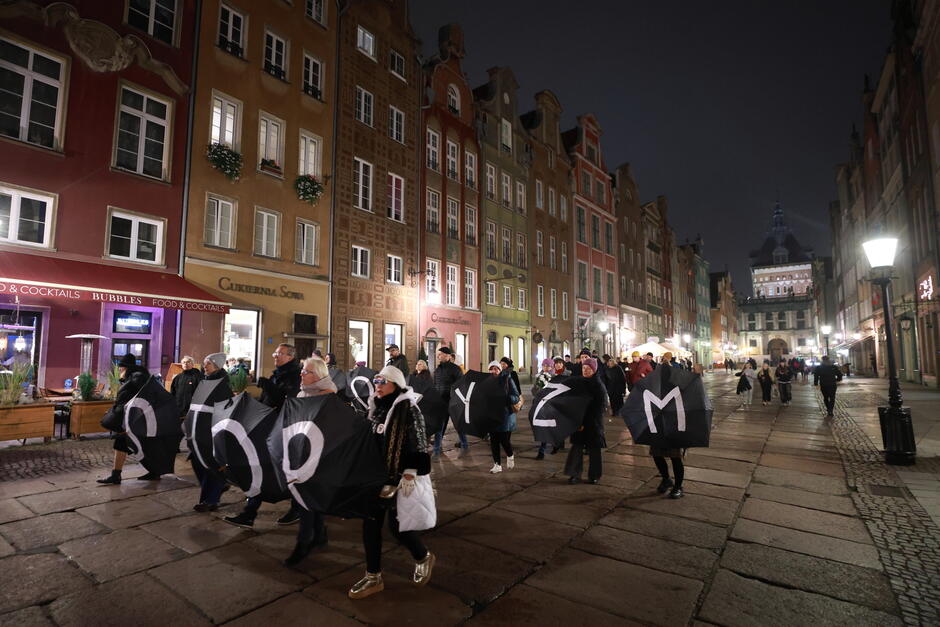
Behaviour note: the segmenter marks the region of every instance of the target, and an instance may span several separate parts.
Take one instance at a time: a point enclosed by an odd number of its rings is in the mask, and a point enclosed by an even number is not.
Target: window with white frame
[[[428,232],[435,233],[440,233],[440,193],[430,188],[427,188],[427,211],[426,215],[427,223],[426,227]]]
[[[214,92],[212,98],[212,107],[210,137],[210,142],[214,144],[222,144],[238,151],[238,145],[241,116],[241,107],[240,103],[221,93]]]
[[[239,57],[243,57],[244,43],[243,39],[244,27],[244,16],[238,11],[225,4],[221,4],[220,11],[218,42],[219,47],[226,51]]]
[[[405,58],[401,54],[394,50],[390,50],[389,57],[389,69],[391,73],[402,80],[406,80],[405,65]]]
[[[516,181],[516,208],[523,213],[527,212],[526,211],[526,187],[524,181]]]
[[[52,226],[55,201],[53,196],[6,186],[0,184],[0,242],[21,244],[39,247],[50,247],[52,243]]]
[[[537,285],[537,315],[543,318],[545,314],[544,301],[544,287],[541,285]]]
[[[321,24],[325,24],[324,0],[306,0],[305,11],[306,16],[316,21]]]
[[[488,258],[493,259],[497,259],[497,235],[496,237],[497,228],[494,222],[487,220],[486,223],[486,249],[485,253]]]
[[[439,296],[440,290],[440,285],[439,281],[440,277],[440,261],[429,257],[426,261],[426,289],[429,294],[435,291]],[[438,299],[436,302],[440,302]]]
[[[543,235],[542,231],[538,230],[536,232],[536,245],[537,265],[544,265],[544,254],[543,239]]]
[[[496,288],[496,283],[492,281],[487,281],[485,285],[486,287],[486,305],[497,305]]]
[[[527,290],[524,288],[518,288],[518,296],[517,294],[518,308],[520,310],[525,310],[527,307]]]
[[[389,127],[388,129],[389,137],[400,143],[404,143],[405,129],[405,116],[404,112],[391,105],[389,108]]]
[[[435,171],[439,171],[440,136],[439,133],[427,127],[426,141],[427,163],[427,167]]]
[[[470,309],[476,309],[476,270],[465,268],[464,273],[464,296],[463,307]]]
[[[500,140],[502,149],[509,152],[512,152],[512,146],[513,142],[512,124],[509,119],[501,118],[500,131]]]
[[[517,252],[516,264],[522,268],[527,268],[527,249],[526,234],[517,231],[516,236],[516,254]]]
[[[264,71],[273,76],[282,80],[287,80],[287,61],[288,57],[287,42],[282,38],[269,30],[265,30],[264,63],[263,67]]]
[[[110,213],[108,251],[109,256],[143,263],[158,264],[162,263],[164,220],[144,217],[112,208]]]
[[[372,164],[363,160],[358,158],[354,158],[353,201],[354,207],[368,211],[372,211]]]
[[[305,220],[298,219],[296,225],[295,250],[295,259],[297,263],[314,266],[318,265],[319,224]]]
[[[448,264],[446,268],[445,302],[445,304],[453,306],[459,306],[458,288],[459,266]]]
[[[548,187],[548,212],[550,216],[556,216],[556,193],[554,187]]]
[[[167,164],[169,149],[167,142],[171,120],[171,103],[145,94],[129,87],[122,87],[115,158],[115,165],[119,168],[155,178],[164,179],[168,177],[168,169]]]
[[[477,246],[477,211],[475,207],[469,205],[465,205],[465,240],[468,245]]]
[[[561,243],[561,269],[563,273],[568,273],[568,261],[567,246],[567,242],[563,241]]]
[[[562,320],[569,320],[568,301],[568,292],[563,290],[562,295]]]
[[[556,288],[550,288],[550,316],[553,320],[557,319],[558,315],[557,308],[557,292]]]
[[[369,126],[373,126],[373,110],[374,98],[372,93],[356,85],[355,98],[355,119]]]
[[[512,308],[512,288],[508,285],[503,285],[503,308]]]
[[[300,132],[298,173],[301,175],[309,175],[319,177],[321,173],[322,147],[322,142],[320,138],[302,130]]]
[[[370,274],[370,257],[371,253],[370,249],[356,245],[352,245],[351,270],[351,275],[360,278],[369,278]]]
[[[403,281],[403,260],[401,257],[393,255],[387,255],[386,276],[386,282],[396,284],[401,284]]]
[[[400,222],[404,222],[404,205],[405,181],[402,177],[389,172],[387,179],[387,217],[393,220]]]
[[[284,122],[261,111],[259,118],[259,165],[263,168],[281,169],[282,158]]]
[[[543,185],[541,180],[537,179],[535,181],[535,205],[536,209],[543,209]]]
[[[550,236],[549,241],[549,267],[552,269],[556,269],[556,240],[555,236]]]
[[[502,252],[502,259],[504,263],[512,263],[512,252],[511,248],[512,244],[512,231],[510,227],[503,226],[501,230]]]
[[[453,239],[460,239],[459,220],[459,201],[453,198],[449,197],[447,199],[447,237]]]
[[[563,222],[567,222],[568,215],[568,211],[567,198],[565,195],[560,195],[559,200],[559,217]]]
[[[261,256],[274,258],[278,256],[279,232],[279,214],[275,212],[259,208],[255,208],[254,233],[254,254]]]
[[[204,243],[208,245],[223,248],[233,248],[233,223],[235,212],[235,207],[232,201],[213,195],[209,195],[207,201],[204,230]]]
[[[459,166],[458,145],[454,142],[447,140],[446,145],[446,173],[448,177],[454,180],[458,180],[459,174]]]
[[[496,195],[496,168],[492,164],[486,163],[486,196],[491,199],[495,199]]]
[[[357,49],[367,56],[374,60],[376,59],[375,50],[375,39],[373,34],[361,26],[357,26]]]
[[[0,134],[22,141],[58,150],[62,143],[62,121],[64,117],[64,99],[63,89],[65,60],[37,50],[28,46],[0,36]]]
[[[127,20],[128,25],[143,31],[162,42],[173,45],[177,6],[175,0],[130,0],[128,7]]]
[[[501,198],[502,204],[508,207],[511,205],[512,199],[512,184],[511,176],[506,173],[501,173]]]
[[[447,107],[450,112],[455,115],[459,115],[460,111],[460,98],[459,93],[455,85],[452,84],[448,86],[447,93]]]
[[[577,286],[578,288],[577,297],[587,299],[588,297],[588,269],[586,263],[578,261],[578,268],[577,277],[578,281]]]
[[[317,58],[305,52],[303,58],[303,91],[307,94],[315,98],[322,100],[323,63]]]
[[[477,173],[476,160],[476,154],[469,151],[465,151],[465,156],[464,160],[465,168],[465,184],[471,188],[476,188]]]

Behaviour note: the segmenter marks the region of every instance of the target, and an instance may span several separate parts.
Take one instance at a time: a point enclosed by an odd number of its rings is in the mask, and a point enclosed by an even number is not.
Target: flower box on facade
[[[17,440],[40,437],[45,438],[52,438],[54,434],[54,403],[36,403],[4,407],[0,407],[0,441]]]
[[[277,175],[281,175],[282,171],[281,167],[276,163],[274,161],[263,159],[260,164],[260,170],[269,173]]]
[[[89,433],[100,433],[108,431],[101,426],[100,422],[114,402],[110,400],[80,401],[72,401],[71,407],[70,422],[70,431],[73,437],[77,439],[81,435]]]

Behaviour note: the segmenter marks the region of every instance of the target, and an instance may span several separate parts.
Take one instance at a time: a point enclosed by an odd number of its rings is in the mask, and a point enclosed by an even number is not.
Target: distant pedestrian
[[[531,390],[533,398],[544,388],[546,384],[550,382],[554,375],[555,367],[555,361],[547,358],[542,360],[541,365],[541,369],[534,382]],[[547,442],[541,442],[538,448],[536,459],[540,460],[544,459]],[[562,368],[564,362],[562,360]]]
[[[567,363],[564,358],[558,357],[554,357],[554,376],[571,376],[571,371],[567,367]]]
[[[750,361],[746,361],[742,370],[738,375],[740,378],[736,393],[742,395],[744,401],[743,405],[748,408],[752,403],[753,394],[754,388],[757,384],[757,376],[752,366]]]
[[[784,359],[782,359],[775,372],[775,379],[777,383],[782,406],[789,406],[791,397],[791,384],[793,376],[793,372]]]
[[[624,371],[619,367],[613,359],[609,359],[607,368],[605,373],[606,381],[606,387],[610,403],[612,415],[617,415],[624,403],[624,396],[626,389],[626,380]]]
[[[435,388],[445,403],[449,404],[451,393],[451,389],[456,381],[464,374],[454,360],[455,356],[453,350],[445,345],[437,350],[437,366],[434,371],[433,378]],[[438,457],[442,452],[443,439],[447,426],[446,419],[439,430],[434,436],[433,455]],[[469,444],[465,435],[458,432],[458,442],[457,447],[463,455],[467,452]]]
[[[180,363],[183,369],[172,379],[170,391],[176,401],[179,414],[181,418],[185,417],[189,409],[195,390],[199,383],[204,377],[203,373],[199,369],[195,367],[195,361],[192,357],[187,355],[182,358]]]
[[[827,417],[833,417],[835,398],[838,383],[842,380],[843,376],[841,371],[837,365],[832,364],[828,356],[822,357],[822,364],[816,367],[814,371],[813,386],[819,385],[824,401],[827,413]]]
[[[648,360],[642,359],[638,351],[634,351],[631,356],[632,361],[628,366],[627,379],[628,387],[631,391],[633,387],[640,379],[645,377],[653,371],[652,366]]]
[[[765,360],[757,374],[757,380],[760,385],[762,394],[762,403],[765,407],[771,400],[774,381],[773,376],[773,372],[770,368],[769,361]]]
[[[580,429],[571,436],[572,446],[567,457],[563,473],[568,475],[570,484],[581,483],[581,475],[583,468],[584,451],[587,450],[589,458],[588,483],[597,484],[602,474],[602,449],[607,447],[604,428],[604,414],[607,403],[607,393],[602,383],[596,376],[597,368],[596,359],[585,356],[582,360],[582,376],[591,379],[591,398],[588,403]]]
[[[678,499],[683,497],[682,485],[684,478],[684,467],[683,458],[687,449],[675,448],[663,448],[650,446],[649,453],[652,457],[661,477],[661,481],[657,487],[657,492],[661,494],[669,493],[669,498]],[[663,373],[661,394],[665,394],[672,390],[675,386],[670,383],[671,369],[666,369]],[[671,458],[674,480],[669,478],[669,467],[666,461],[666,457]],[[692,371],[701,376],[700,368]]]

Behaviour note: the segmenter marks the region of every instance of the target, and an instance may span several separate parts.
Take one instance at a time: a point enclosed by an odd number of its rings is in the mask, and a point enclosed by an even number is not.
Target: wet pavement
[[[266,504],[251,532],[226,525],[220,517],[239,510],[241,498],[234,488],[224,495],[225,507],[209,515],[191,511],[199,493],[181,456],[176,477],[153,483],[128,480],[116,488],[94,484],[102,469],[74,468],[0,483],[0,625],[24,625],[357,624],[514,625],[551,621],[563,625],[696,624],[744,625],[829,623],[871,625],[937,623],[940,530],[894,469],[885,467],[869,435],[871,407],[855,406],[863,389],[846,385],[835,420],[826,420],[811,385],[795,384],[792,405],[742,408],[731,375],[705,375],[716,410],[711,447],[688,452],[684,499],[669,500],[654,491],[659,478],[645,447],[633,445],[620,418],[609,421],[601,484],[568,485],[561,473],[564,451],[539,462],[529,428],[515,432],[516,468],[490,476],[489,443],[476,442],[464,458],[451,449],[434,462],[433,478],[438,492],[439,526],[423,536],[438,559],[430,585],[419,589],[410,584],[412,558],[386,536],[385,591],[360,602],[347,599],[346,591],[365,571],[358,521],[329,520],[329,544],[293,570],[280,564],[293,548],[295,529],[274,524],[287,507]],[[141,475],[143,469],[128,466],[125,477]],[[20,450],[14,463],[29,463]],[[99,441],[70,446],[103,447]]]

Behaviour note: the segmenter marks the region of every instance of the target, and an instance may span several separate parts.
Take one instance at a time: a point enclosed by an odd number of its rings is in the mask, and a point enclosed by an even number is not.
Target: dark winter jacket
[[[773,371],[770,369],[764,370],[762,367],[757,374],[757,378],[763,390],[770,390],[774,382],[773,377]]]
[[[425,370],[420,373],[414,372],[409,375],[407,381],[408,386],[414,390],[418,394],[424,394],[428,389],[434,385],[433,380],[429,371]]]
[[[102,419],[101,425],[112,431],[118,432],[123,431],[125,405],[133,399],[148,381],[151,375],[147,369],[137,365],[126,368],[124,377],[120,379],[121,385],[116,394],[113,405]]]
[[[607,447],[604,428],[605,420],[605,410],[607,402],[607,391],[596,374],[589,379],[593,382],[591,389],[591,399],[588,404],[583,420],[582,429],[574,433],[571,437],[572,444],[582,444],[588,448],[603,448]]]
[[[300,362],[295,359],[277,368],[276,368],[270,378],[259,377],[258,384],[262,391],[260,402],[279,411],[286,398],[296,397],[300,390]]]
[[[790,383],[792,379],[793,373],[790,367],[785,365],[781,365],[776,369],[775,374],[776,382],[784,384]]]
[[[516,373],[508,368],[501,371],[497,376],[501,385],[506,393],[508,400],[503,417],[503,421],[500,427],[497,431],[504,432],[513,432],[516,428],[516,415],[511,406],[519,401],[521,393],[520,389],[515,382],[518,378],[512,376]]]
[[[841,370],[838,366],[832,364],[824,365],[816,366],[814,373],[814,385],[818,385],[825,388],[835,388],[838,382],[842,380],[843,376]]]
[[[606,375],[606,387],[609,395],[612,400],[618,397],[622,399],[626,389],[626,381],[624,371],[618,366],[613,368],[607,368]]]
[[[171,393],[176,401],[179,414],[182,418],[188,411],[195,390],[199,383],[204,377],[203,373],[194,367],[179,373],[174,377],[171,383]]]
[[[426,475],[430,473],[430,457],[427,451],[427,441],[424,418],[414,399],[413,393],[409,390],[400,390],[383,398],[374,397],[369,401],[372,406],[367,417],[373,424],[373,432],[381,441],[381,449],[388,473],[386,484],[398,484],[404,471],[408,469],[414,470],[419,475]]]
[[[459,366],[452,362],[448,361],[439,363],[434,371],[433,376],[434,386],[445,402],[449,402],[450,399],[451,389],[454,384],[463,374]]]
[[[387,360],[386,365],[393,366],[397,368],[401,371],[403,375],[408,376],[409,370],[407,359],[403,352],[398,355],[398,356],[393,358],[391,357]]]

